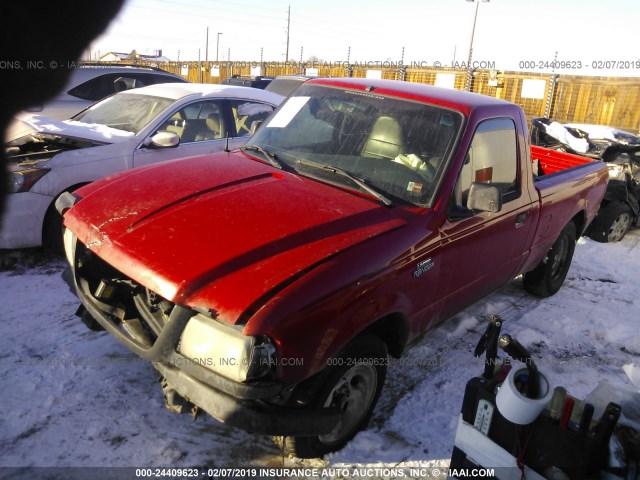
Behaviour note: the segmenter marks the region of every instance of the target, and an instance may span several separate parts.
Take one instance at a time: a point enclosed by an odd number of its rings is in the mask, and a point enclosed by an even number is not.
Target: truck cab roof
[[[373,94],[384,94],[448,107],[462,112],[468,115],[477,108],[488,106],[493,107],[497,106],[514,107],[512,103],[484,95],[404,81],[357,78],[319,78],[310,80],[306,83],[361,90]]]

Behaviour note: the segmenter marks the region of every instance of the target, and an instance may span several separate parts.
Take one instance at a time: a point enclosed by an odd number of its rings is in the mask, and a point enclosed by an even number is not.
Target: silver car
[[[117,92],[162,83],[169,83],[186,82],[186,80],[179,76],[154,67],[121,66],[101,65],[99,66],[81,66],[73,71],[61,93],[55,98],[43,105],[36,105],[27,109],[27,113],[36,113],[62,120],[69,118],[96,102]]]
[[[119,93],[105,99],[65,122],[34,114],[24,120],[32,132],[8,142],[5,146],[9,162],[9,193],[5,213],[0,222],[0,249],[31,247],[49,245],[55,249],[61,249],[61,219],[54,206],[56,198],[65,191],[71,191],[100,178],[128,169],[162,161],[211,153],[244,145],[249,135],[252,123],[263,121],[285,97],[255,88],[206,84],[176,83],[155,85]]]

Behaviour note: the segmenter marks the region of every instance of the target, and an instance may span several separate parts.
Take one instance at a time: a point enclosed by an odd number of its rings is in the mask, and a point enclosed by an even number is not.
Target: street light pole
[[[467,69],[467,73],[466,90],[471,92],[472,74],[472,69],[471,64],[472,60],[473,46],[476,24],[479,6],[480,2],[488,3],[491,0],[466,0],[467,2],[471,2],[476,3],[476,7],[475,12],[472,29],[468,56]]]
[[[219,60],[219,38],[221,34],[223,33],[219,32],[217,34],[217,39],[216,56],[216,62],[220,61]]]

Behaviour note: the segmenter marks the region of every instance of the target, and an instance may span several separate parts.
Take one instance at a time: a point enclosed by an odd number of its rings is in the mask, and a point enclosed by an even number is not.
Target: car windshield
[[[314,85],[302,85],[254,135],[246,145],[252,154],[260,149],[283,166],[320,180],[357,189],[371,188],[388,198],[423,206],[429,203],[451,153],[462,123],[462,115],[457,112],[433,105],[379,95],[374,92],[364,92]]]
[[[168,98],[132,93],[119,93],[103,100],[72,118],[73,120],[89,124],[99,124],[126,131],[136,134],[142,130],[162,112],[176,101]]]

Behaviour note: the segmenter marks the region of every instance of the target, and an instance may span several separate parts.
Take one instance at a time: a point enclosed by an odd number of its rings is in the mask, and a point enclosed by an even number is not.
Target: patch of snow
[[[640,365],[635,364],[633,363],[623,365],[623,369],[632,384],[640,391]]]
[[[566,145],[568,145],[577,152],[585,153],[589,150],[589,145],[587,140],[583,138],[578,138],[574,136],[561,124],[557,122],[551,122],[550,124],[545,126],[546,133]]]
[[[368,429],[358,434],[345,448],[322,459],[306,460],[283,457],[266,436],[251,435],[208,418],[194,420],[165,410],[157,372],[106,333],[88,331],[74,314],[79,303],[60,277],[65,263],[55,259],[28,269],[22,266],[0,273],[0,383],[3,389],[0,423],[0,466],[69,466],[80,467],[127,466],[143,467],[242,466],[342,468],[365,467],[446,467],[449,462],[466,382],[483,371],[483,359],[473,358],[473,350],[491,314],[500,314],[505,321],[502,332],[511,334],[526,346],[552,385],[563,385],[575,398],[600,397],[600,404],[616,399],[623,402],[623,420],[633,424],[640,421],[633,406],[640,383],[637,275],[640,270],[640,230],[631,230],[621,242],[606,245],[580,238],[565,285],[555,296],[541,300],[525,294],[520,278],[431,331],[400,359],[391,361],[385,386]]]

